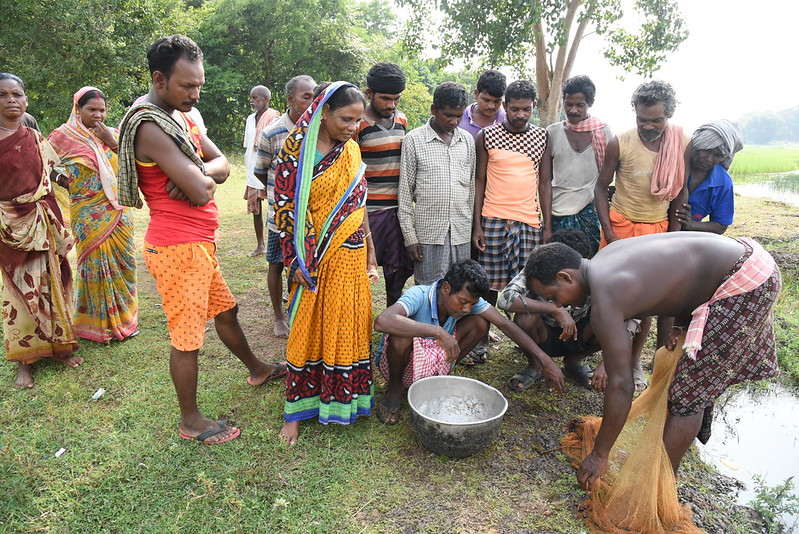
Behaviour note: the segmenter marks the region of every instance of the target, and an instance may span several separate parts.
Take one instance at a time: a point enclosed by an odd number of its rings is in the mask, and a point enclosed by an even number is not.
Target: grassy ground
[[[585,495],[577,488],[573,470],[558,450],[562,428],[571,417],[601,411],[601,396],[568,382],[565,396],[552,395],[541,383],[524,393],[510,393],[505,382],[523,363],[508,341],[493,346],[489,364],[456,373],[478,378],[502,390],[510,404],[499,440],[477,455],[460,461],[434,455],[420,445],[408,424],[407,406],[401,424],[387,429],[373,416],[348,427],[304,423],[298,445],[288,448],[276,440],[281,423],[283,388],[279,382],[254,389],[245,383],[246,370],[229,354],[211,329],[200,356],[199,401],[208,416],[225,417],[244,428],[241,438],[221,446],[210,447],[184,441],[177,436],[178,411],[168,371],[169,338],[152,280],[138,258],[142,335],[129,341],[105,345],[82,341],[81,351],[86,363],[74,370],[47,361],[36,364],[36,388],[24,391],[13,390],[13,366],[5,365],[0,379],[0,532],[334,532],[487,532],[578,533],[583,528],[575,513]],[[241,322],[257,354],[267,359],[281,359],[285,343],[272,337],[272,320],[266,293],[266,265],[262,259],[245,256],[254,246],[251,218],[245,215],[241,166],[217,194],[222,216],[218,255],[228,282],[239,301]],[[769,249],[783,253],[787,284],[779,307],[781,353],[798,376],[796,361],[790,359],[797,343],[796,291],[796,211],[769,201],[739,199],[737,221],[730,234],[762,236]],[[753,531],[747,511],[731,505],[730,482],[709,471],[692,451],[680,481],[680,497],[694,505],[699,523],[711,533]],[[147,218],[146,209],[136,213],[137,239],[141,243]],[[383,294],[376,290],[374,308],[377,313],[385,306]],[[90,397],[100,386],[108,391],[97,401]],[[53,454],[62,447],[67,451],[57,459]],[[378,380],[378,396],[385,386]]]

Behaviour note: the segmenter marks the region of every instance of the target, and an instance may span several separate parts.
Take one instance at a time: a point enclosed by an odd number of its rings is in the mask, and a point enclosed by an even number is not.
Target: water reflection
[[[799,398],[783,388],[775,385],[768,392],[760,392],[744,390],[734,393],[717,405],[712,436],[707,446],[699,446],[703,460],[714,465],[719,472],[737,479],[747,486],[739,492],[737,499],[740,504],[749,504],[755,497],[754,475],[759,475],[767,486],[773,487],[785,481],[788,477],[795,476],[793,493],[799,496]],[[799,517],[783,517],[783,522],[788,528],[797,523]]]
[[[762,182],[734,184],[734,192],[743,196],[754,197],[763,197],[776,199],[793,205],[799,207],[799,171],[790,173],[767,176]]]

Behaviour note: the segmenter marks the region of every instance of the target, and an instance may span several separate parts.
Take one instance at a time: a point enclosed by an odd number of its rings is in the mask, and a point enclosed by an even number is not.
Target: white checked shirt
[[[474,140],[464,129],[456,128],[450,145],[446,144],[428,123],[407,134],[402,146],[399,185],[399,206],[398,215],[406,246],[419,243],[437,245],[443,245],[448,232],[452,246],[470,242],[471,238],[475,184],[474,179],[476,158]]]

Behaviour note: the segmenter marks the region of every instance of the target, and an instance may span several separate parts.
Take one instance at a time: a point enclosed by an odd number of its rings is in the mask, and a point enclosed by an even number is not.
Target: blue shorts
[[[266,258],[267,262],[271,264],[283,264],[283,258],[281,245],[278,233],[268,230],[268,236]]]

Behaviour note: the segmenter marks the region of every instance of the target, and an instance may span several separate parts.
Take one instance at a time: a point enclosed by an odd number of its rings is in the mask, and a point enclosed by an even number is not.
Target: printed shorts
[[[162,300],[162,306],[167,320],[172,346],[181,351],[190,351],[197,350],[203,345],[206,323],[222,312],[232,309],[237,304],[222,275],[215,253],[216,245],[210,242],[197,242],[166,246],[157,246],[144,242],[144,258],[148,271],[156,279],[158,292]]]

